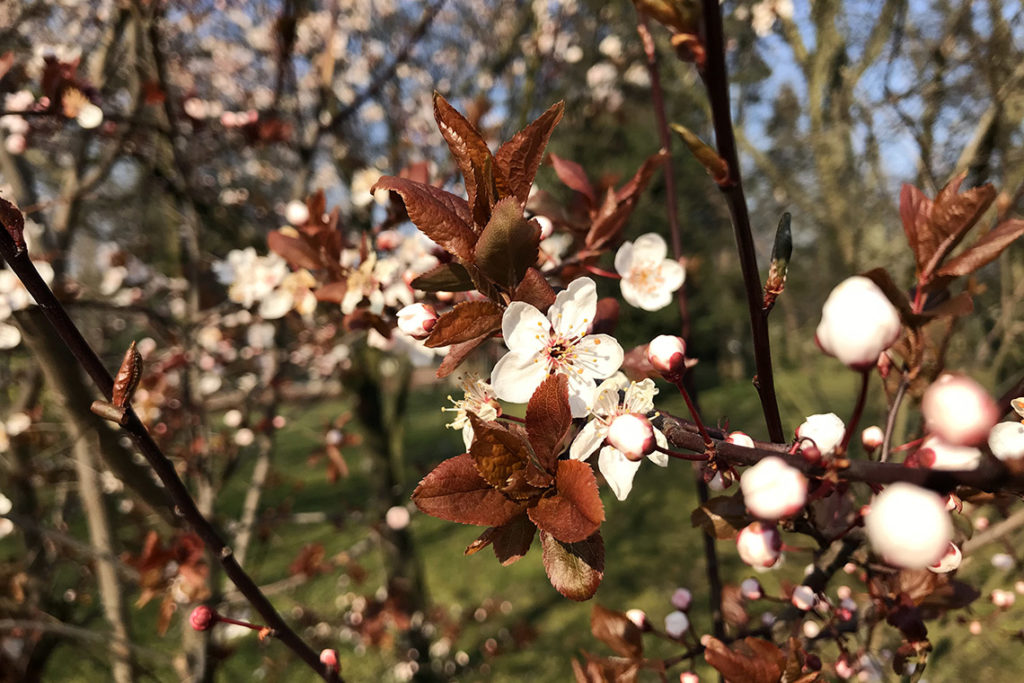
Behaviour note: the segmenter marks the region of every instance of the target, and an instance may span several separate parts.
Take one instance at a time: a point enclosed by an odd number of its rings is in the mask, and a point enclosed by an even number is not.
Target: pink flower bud
[[[854,276],[840,283],[830,294],[823,307],[821,320],[816,331],[816,341],[825,353],[835,357],[852,369],[867,370],[876,364],[880,354],[891,346],[900,337],[901,325],[898,312],[875,283],[863,276]]]
[[[763,589],[759,581],[755,578],[747,578],[741,582],[740,587],[741,596],[749,600],[758,600],[763,597]]]
[[[683,339],[677,336],[665,335],[659,335],[649,343],[647,355],[650,363],[656,370],[667,377],[680,375],[686,370],[685,357],[686,346]]]
[[[796,436],[800,439],[810,439],[820,452],[821,457],[828,458],[832,457],[842,440],[845,430],[845,426],[842,420],[834,413],[818,414],[809,416],[796,430]],[[800,447],[804,448],[811,445],[807,444]]]
[[[436,311],[431,306],[419,303],[406,306],[397,312],[398,328],[406,334],[416,339],[425,339],[433,328],[438,318]]]
[[[645,416],[633,413],[626,413],[615,417],[609,425],[606,440],[611,446],[624,454],[628,460],[638,461],[653,452],[657,445],[653,427],[650,422]]]
[[[1011,460],[1024,458],[1024,423],[1018,422],[1002,422],[993,426],[988,435],[988,445],[993,454],[1000,460]]]
[[[337,671],[338,667],[338,656],[336,650],[328,648],[322,650],[319,657],[321,663],[330,671]]]
[[[803,611],[808,611],[814,608],[817,602],[817,598],[813,589],[806,585],[801,584],[795,588],[791,597],[791,602],[794,606]]]
[[[680,673],[680,683],[699,683],[699,677],[695,672],[690,671]]]
[[[924,393],[921,406],[926,428],[948,443],[957,446],[973,446],[983,442],[1000,416],[995,402],[981,385],[965,375],[943,374]]]
[[[754,448],[755,446],[753,439],[748,435],[741,431],[735,431],[728,434],[725,440],[729,443],[748,448]]]
[[[932,492],[904,482],[898,482],[889,485],[875,497],[865,518],[865,528],[873,549],[894,565],[910,569],[921,569],[933,564],[943,556],[952,538],[953,527],[943,498]]]
[[[218,615],[213,609],[205,605],[199,605],[191,612],[190,619],[190,624],[193,629],[197,631],[205,631],[212,627],[218,620]]]
[[[671,603],[677,609],[685,612],[688,610],[692,601],[692,594],[687,588],[677,588],[674,592],[671,598]]]
[[[665,616],[665,630],[666,634],[673,638],[678,639],[689,629],[690,623],[686,614],[681,611],[674,611]]]
[[[646,631],[650,629],[650,623],[647,618],[646,613],[640,609],[634,608],[626,611],[626,616],[635,626],[643,631]]]
[[[880,427],[872,425],[863,430],[861,437],[862,443],[865,449],[870,452],[880,447],[884,441],[884,432]]]
[[[741,474],[740,485],[746,506],[756,517],[769,520],[774,520],[793,514],[802,508],[806,500],[808,482],[803,474],[778,457],[767,456]]]
[[[777,562],[780,555],[781,545],[781,537],[775,526],[767,527],[757,520],[740,531],[736,538],[737,550],[741,560],[748,565],[756,567],[771,567]]]
[[[962,561],[962,553],[959,547],[955,543],[949,543],[945,554],[937,561],[927,568],[935,573],[947,573],[956,570],[960,565]]]

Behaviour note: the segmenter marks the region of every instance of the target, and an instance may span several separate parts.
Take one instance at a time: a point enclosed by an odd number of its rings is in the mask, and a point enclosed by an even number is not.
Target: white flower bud
[[[763,595],[763,589],[759,581],[755,578],[750,577],[741,582],[740,587],[741,595],[748,600],[759,600]]]
[[[754,448],[755,446],[753,439],[748,435],[741,431],[734,431],[727,435],[726,440],[728,443],[749,448]]]
[[[636,627],[642,630],[647,630],[650,626],[645,612],[640,609],[634,608],[626,611],[625,615]]]
[[[687,615],[681,611],[674,611],[665,616],[665,630],[666,634],[673,638],[678,639],[689,629],[690,624]]]
[[[1015,601],[1015,596],[1013,592],[999,589],[994,589],[991,594],[991,602],[997,607],[1005,609],[1013,605]]]
[[[654,451],[657,445],[654,429],[650,422],[645,416],[634,413],[624,413],[614,418],[608,428],[606,439],[609,445],[623,453],[627,459],[635,462],[640,460]]]
[[[680,673],[680,683],[699,683],[700,680],[698,675],[694,672],[690,671]]]
[[[756,567],[771,567],[777,562],[780,555],[781,545],[781,537],[775,526],[767,527],[760,522],[754,522],[740,531],[736,538],[737,550],[741,560],[748,565]]]
[[[988,435],[988,445],[993,454],[1000,460],[1006,460],[1024,458],[1024,423],[1018,422],[1003,422],[993,426]]]
[[[288,223],[295,226],[305,225],[310,216],[309,211],[306,204],[299,200],[292,200],[286,206],[285,213],[285,217]]]
[[[900,337],[901,325],[898,312],[875,283],[863,276],[854,276],[840,283],[830,294],[823,307],[821,320],[816,331],[816,340],[824,352],[835,357],[852,369],[865,370],[875,365],[880,354],[891,346]]]
[[[940,559],[946,551],[953,532],[952,524],[943,499],[935,493],[904,482],[898,482],[890,485],[875,497],[865,518],[865,528],[873,549],[894,565],[910,569],[925,568]]]
[[[674,592],[671,598],[671,603],[677,609],[684,612],[688,610],[692,601],[692,594],[687,588],[677,588]]]
[[[103,122],[104,116],[103,112],[97,105],[90,103],[86,103],[81,108],[75,120],[82,129],[92,129],[97,127]]]
[[[778,457],[767,456],[741,474],[740,484],[746,506],[755,516],[764,519],[774,520],[793,514],[802,508],[806,500],[808,482],[803,474]]]
[[[968,470],[977,468],[980,462],[982,454],[979,449],[968,446],[958,446],[949,444],[937,436],[929,436],[922,443],[920,448],[913,456],[914,463],[919,466],[940,470]]]
[[[433,328],[438,318],[436,311],[431,306],[419,303],[406,306],[397,312],[398,328],[406,334],[416,339],[425,339]]]
[[[820,452],[821,457],[828,458],[833,456],[842,439],[845,432],[845,426],[842,420],[834,413],[818,414],[809,416],[796,430],[796,436],[800,439],[810,439]]]
[[[821,631],[821,625],[817,622],[808,620],[803,623],[802,628],[803,633],[806,638],[811,639],[817,638]]]
[[[982,444],[1000,416],[997,405],[982,386],[972,379],[963,375],[943,374],[924,393],[921,406],[926,428],[953,446]]]
[[[666,335],[659,335],[649,343],[647,353],[648,359],[654,369],[664,375],[678,375],[685,371],[685,354],[686,346],[684,340],[678,336]]]
[[[882,445],[884,441],[884,431],[879,427],[874,425],[864,429],[861,436],[863,447],[868,451],[873,451]]]
[[[814,608],[817,602],[817,598],[813,589],[806,585],[801,584],[795,588],[791,597],[791,602],[794,606],[803,611],[808,611]]]
[[[959,567],[962,561],[962,552],[958,546],[950,542],[945,553],[938,561],[928,567],[928,569],[935,573],[947,573],[953,571]]]

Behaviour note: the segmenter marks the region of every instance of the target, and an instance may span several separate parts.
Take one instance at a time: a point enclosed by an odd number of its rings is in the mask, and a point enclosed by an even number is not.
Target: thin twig
[[[897,416],[910,382],[908,374],[904,373],[902,377],[891,407],[888,414],[880,458],[880,462],[887,462],[890,453],[892,437]]]

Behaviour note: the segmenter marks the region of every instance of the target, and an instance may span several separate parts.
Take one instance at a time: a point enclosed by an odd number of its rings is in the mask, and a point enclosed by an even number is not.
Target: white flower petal
[[[513,351],[507,354],[498,361],[491,373],[491,383],[498,398],[515,403],[527,403],[538,385],[542,382],[547,373],[547,367],[535,352],[522,353]],[[585,416],[585,412],[578,416]]]
[[[659,273],[663,281],[663,287],[671,293],[679,289],[685,281],[685,270],[679,262],[671,259],[666,259],[662,263],[659,269]]]
[[[562,372],[568,377],[569,401],[572,417],[586,417],[589,412],[589,407],[593,405],[596,389],[594,381],[585,373],[581,373],[572,367],[563,368]]]
[[[546,347],[550,334],[550,324],[547,318],[537,309],[532,305],[522,302],[512,302],[503,314],[502,323],[502,333],[507,347],[511,350],[523,353],[539,351]]]
[[[595,396],[594,402],[591,408],[593,414],[606,417],[618,413],[619,403],[619,392],[626,388],[628,381],[622,373],[617,373],[605,380],[598,385]]]
[[[669,457],[665,452],[655,451],[647,456],[648,459],[655,464],[661,467],[667,467],[669,462]],[[662,432],[656,428],[654,430],[655,438],[657,445],[662,448],[668,448],[668,440]]]
[[[294,298],[289,291],[282,289],[276,289],[265,297],[260,303],[258,312],[261,317],[268,320],[279,319],[285,316],[292,308],[294,304]]]
[[[632,242],[626,241],[621,246],[617,252],[614,261],[614,266],[616,270],[620,275],[624,275],[628,274],[632,266],[633,260],[633,246]]]
[[[597,308],[597,300],[596,285],[592,279],[584,277],[571,282],[566,289],[559,293],[549,311],[548,315],[555,333],[568,339],[584,335],[593,322]]]
[[[646,415],[654,410],[654,406],[653,397],[660,392],[651,378],[645,378],[643,381],[631,383],[625,391],[623,406],[626,412],[631,412],[640,413]]]
[[[598,464],[600,471],[607,481],[617,499],[621,501],[626,499],[632,488],[633,479],[640,465],[640,461],[634,462],[629,460],[618,450],[610,446],[605,446],[600,452]]]
[[[584,427],[573,441],[570,447],[569,455],[570,459],[577,460],[586,460],[601,444],[606,436],[607,426],[599,420],[592,420]]]
[[[606,378],[616,372],[621,366],[624,359],[624,351],[615,338],[604,334],[584,336],[573,348],[575,355],[570,364],[575,368],[583,370],[583,374],[591,378],[598,379]]]
[[[633,245],[633,258],[634,262],[643,261],[653,263],[657,263],[666,259],[667,251],[667,246],[665,240],[659,235],[655,233],[647,233],[638,238]]]

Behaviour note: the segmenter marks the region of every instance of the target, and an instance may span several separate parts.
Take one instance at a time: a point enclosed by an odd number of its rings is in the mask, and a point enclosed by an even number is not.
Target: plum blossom
[[[796,430],[796,436],[800,439],[810,439],[818,449],[822,457],[827,458],[832,456],[841,442],[845,431],[845,426],[841,419],[834,413],[810,415]]]
[[[282,282],[289,272],[288,266],[282,258],[275,253],[271,253],[266,256],[259,256],[254,248],[250,247],[243,250],[233,250],[228,253],[226,260],[214,263],[213,268],[220,282],[229,286],[228,295],[230,300],[249,308],[269,295]]]
[[[596,284],[589,278],[579,278],[558,294],[546,316],[533,306],[524,302],[512,302],[504,313],[502,323],[503,338],[510,351],[498,361],[492,371],[491,381],[498,398],[515,403],[526,403],[543,380],[550,374],[560,373],[567,376],[572,417],[585,417],[595,394],[595,380],[610,376],[621,366],[624,356],[623,349],[613,337],[603,334],[587,334],[597,310]]]
[[[855,276],[847,279],[834,288],[823,306],[822,317],[816,331],[816,340],[823,351],[854,369],[864,370],[875,365],[880,354],[896,342],[902,330],[898,312],[875,283],[864,276]]]
[[[656,311],[671,303],[673,293],[681,287],[685,279],[685,269],[677,261],[667,258],[667,247],[663,238],[655,233],[649,233],[640,237],[634,242],[624,242],[616,254],[614,262],[615,269],[622,277],[620,284],[623,297],[628,303],[638,308],[649,311]]]
[[[781,537],[778,530],[775,526],[767,526],[759,521],[755,521],[740,531],[736,538],[737,550],[741,560],[750,566],[767,568],[775,565],[781,554]]]
[[[894,565],[910,569],[923,569],[941,559],[947,550],[953,534],[953,527],[943,499],[935,493],[904,482],[896,482],[888,486],[875,497],[865,518],[865,528],[873,549]]]
[[[445,426],[448,428],[461,430],[466,451],[470,449],[473,439],[474,432],[467,413],[472,413],[484,421],[495,421],[501,414],[501,408],[496,399],[494,389],[474,373],[468,373],[458,379],[464,394],[463,399],[455,400],[449,395],[447,399],[453,403],[453,407],[443,407],[441,412],[456,412],[455,420]]]
[[[646,415],[654,410],[653,397],[658,391],[651,379],[630,383],[620,372],[599,385],[591,411],[594,417],[579,433],[570,447],[570,459],[585,461],[606,439],[610,425],[618,416],[630,414]],[[618,500],[625,500],[631,490],[633,479],[642,462],[631,460],[622,452],[610,445],[606,445],[599,451],[598,466]],[[662,468],[668,465],[668,455],[655,451],[646,457]],[[662,447],[668,447],[667,439],[661,431],[654,428],[655,442]],[[625,395],[620,403],[619,395],[622,390]]]
[[[793,514],[803,507],[806,500],[808,483],[806,477],[779,457],[769,456],[764,458],[744,472],[740,480],[740,484],[746,506],[756,516],[763,519],[775,520]]]

